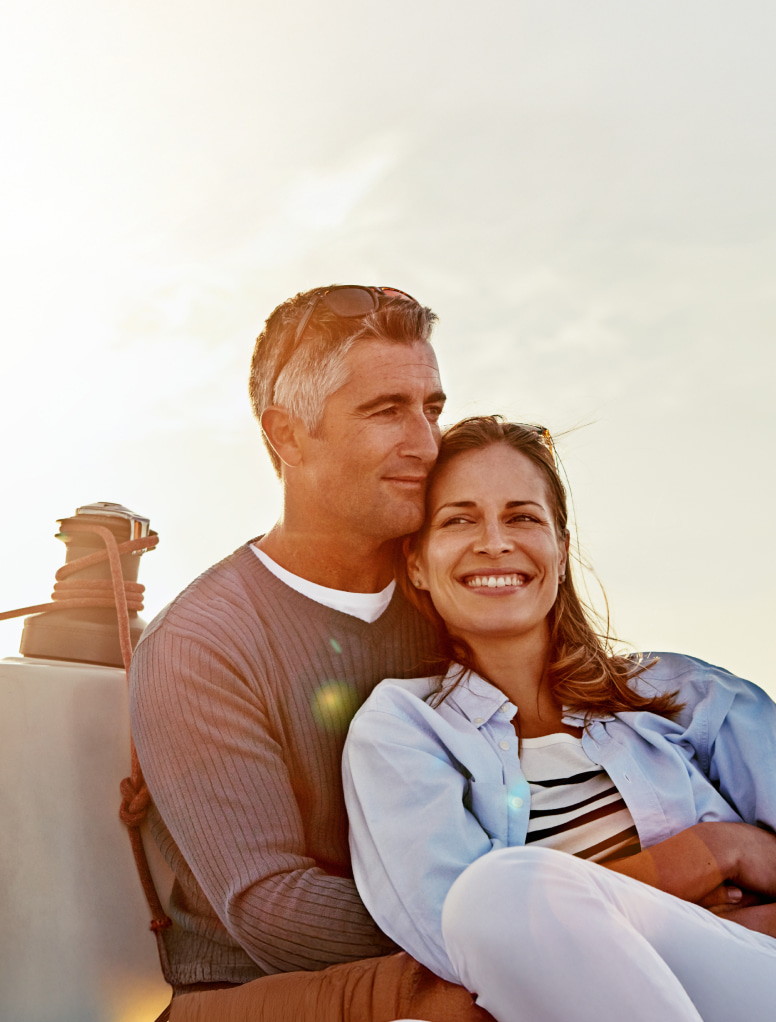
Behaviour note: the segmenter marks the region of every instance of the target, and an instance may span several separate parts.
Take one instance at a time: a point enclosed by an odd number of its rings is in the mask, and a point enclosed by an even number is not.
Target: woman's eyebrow
[[[434,513],[437,513],[447,508],[469,508],[477,506],[477,502],[472,500],[459,501],[449,502],[439,506]],[[505,507],[510,508],[531,505],[543,509],[543,505],[535,501],[529,500],[516,500],[506,502]]]
[[[477,502],[469,500],[467,501],[449,502],[439,506],[434,513],[436,513],[447,508],[452,508],[475,507]]]

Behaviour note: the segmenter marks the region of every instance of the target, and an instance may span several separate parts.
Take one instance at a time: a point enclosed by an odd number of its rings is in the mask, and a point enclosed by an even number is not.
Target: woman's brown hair
[[[600,633],[593,628],[591,615],[577,594],[569,559],[564,580],[559,584],[558,595],[549,615],[550,649],[546,677],[558,701],[570,709],[587,715],[639,710],[670,716],[682,709],[674,692],[647,695],[637,692],[631,683],[655,662],[635,659],[615,653],[608,626]],[[556,466],[552,442],[547,431],[540,427],[506,422],[500,415],[467,418],[448,428],[443,434],[438,460],[428,479],[428,494],[432,490],[434,478],[459,454],[503,443],[530,459],[543,473],[558,535],[564,538],[568,525],[567,495]],[[416,589],[409,580],[405,556],[398,556],[396,576],[398,584],[407,598],[434,625],[437,635],[437,648],[432,667],[435,673],[444,675],[451,664],[457,663],[480,674],[474,654],[465,641],[450,634],[426,591]],[[425,527],[405,541],[404,549],[407,554],[424,541]]]

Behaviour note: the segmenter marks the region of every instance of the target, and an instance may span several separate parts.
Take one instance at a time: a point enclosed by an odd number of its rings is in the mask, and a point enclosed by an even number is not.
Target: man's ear
[[[423,572],[420,566],[418,553],[416,548],[413,548],[409,537],[405,537],[402,548],[407,564],[407,571],[409,579],[412,585],[419,589],[427,589]]]
[[[296,467],[302,462],[302,448],[300,442],[300,433],[304,428],[300,421],[292,417],[286,409],[278,406],[270,406],[263,411],[261,418],[261,426],[268,442],[282,463],[288,467]]]

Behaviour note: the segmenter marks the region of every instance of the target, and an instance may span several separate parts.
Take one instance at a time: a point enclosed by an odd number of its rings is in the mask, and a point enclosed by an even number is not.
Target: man
[[[151,832],[177,876],[170,911],[175,926],[164,935],[176,994],[195,993],[173,1001],[172,1019],[234,1017],[234,997],[245,995],[256,1018],[374,1022],[417,1013],[429,1019],[487,1019],[464,990],[437,980],[397,949],[369,918],[352,881],[339,767],[348,719],[382,677],[420,674],[431,639],[428,627],[394,589],[392,565],[397,539],[420,526],[423,515],[425,478],[436,457],[444,397],[429,336],[436,316],[407,295],[388,288],[342,287],[308,291],[279,306],[269,318],[254,351],[250,389],[254,409],[283,488],[283,515],[269,533],[240,549],[200,577],[149,626],[135,653],[131,676],[132,728],[152,800]],[[213,990],[252,982],[249,987],[221,994]]]

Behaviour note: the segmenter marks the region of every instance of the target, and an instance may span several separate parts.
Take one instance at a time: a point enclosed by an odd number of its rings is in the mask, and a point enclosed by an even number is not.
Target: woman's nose
[[[509,552],[513,549],[513,540],[499,521],[484,521],[479,535],[476,542],[475,550],[492,556],[496,556],[502,553]]]

